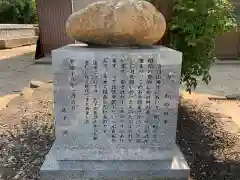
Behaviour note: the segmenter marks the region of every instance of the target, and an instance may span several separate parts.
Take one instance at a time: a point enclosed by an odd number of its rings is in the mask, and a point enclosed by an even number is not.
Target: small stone
[[[18,174],[14,176],[13,179],[16,180],[20,178],[20,175]]]
[[[16,161],[16,160],[15,156],[11,156],[8,158],[8,162],[11,162],[9,163]]]
[[[10,143],[6,146],[9,148],[14,148],[16,146],[14,144]]]
[[[30,88],[38,88],[40,85],[45,84],[43,82],[39,81],[30,81]]]
[[[232,95],[227,95],[226,98],[230,100],[240,100],[240,94],[230,94]]]
[[[30,88],[24,88],[22,92],[19,94],[22,96],[26,97],[26,98],[31,96],[33,92],[34,91]]]
[[[163,36],[165,32],[166,28],[166,22],[164,16],[150,3],[146,1],[142,0],[107,0],[105,1],[100,1],[89,5],[85,8],[72,14],[69,18],[66,24],[66,31],[69,37],[80,42],[94,44],[116,46],[139,45],[151,45],[157,43]]]

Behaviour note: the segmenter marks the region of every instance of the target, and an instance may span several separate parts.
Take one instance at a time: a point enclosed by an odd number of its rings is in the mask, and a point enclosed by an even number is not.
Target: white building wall
[[[72,0],[73,4],[73,12],[75,12],[84,8],[89,4],[99,1],[101,0]]]

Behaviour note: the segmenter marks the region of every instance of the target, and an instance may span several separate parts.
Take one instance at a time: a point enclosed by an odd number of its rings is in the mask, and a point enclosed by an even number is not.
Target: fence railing
[[[0,24],[0,40],[11,39],[22,38],[29,37],[38,36],[38,25],[32,24]]]

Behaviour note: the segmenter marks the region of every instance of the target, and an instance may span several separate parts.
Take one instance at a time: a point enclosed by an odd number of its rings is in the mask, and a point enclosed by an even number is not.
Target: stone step
[[[38,38],[38,36],[31,36],[29,37],[23,37],[8,39],[0,39],[0,49],[6,49],[18,47],[28,45],[35,44]]]

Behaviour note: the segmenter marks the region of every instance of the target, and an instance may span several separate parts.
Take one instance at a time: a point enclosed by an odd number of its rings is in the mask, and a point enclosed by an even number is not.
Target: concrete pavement
[[[29,86],[29,81],[32,80],[37,80],[45,82],[52,79],[52,70],[51,65],[44,65],[40,64],[36,65],[33,63],[35,62],[34,57],[34,53],[30,53],[35,51],[35,48],[31,46],[32,47],[23,47],[5,50],[1,50],[0,53],[0,96],[2,96],[18,92],[21,92],[24,88]]]
[[[41,81],[46,82],[52,79],[52,69],[51,64],[33,64],[36,62],[33,58],[35,53],[30,53],[35,51],[35,46],[29,46],[25,47],[16,48],[9,50],[1,50],[0,53],[0,96],[22,91],[24,87],[29,87],[29,80],[37,80]],[[218,63],[212,67],[210,72],[212,79],[209,85],[207,85],[200,81],[198,86],[195,91],[197,92],[210,94],[217,95],[224,95],[235,94],[240,93],[240,63],[234,63],[236,64],[228,63]],[[50,62],[50,57],[45,57],[44,60]]]
[[[211,82],[207,85],[200,81],[198,86],[195,91],[198,92],[210,94],[223,96],[231,94],[240,94],[240,63],[232,64],[228,63],[230,64],[225,63],[227,64],[217,64],[212,66],[210,70],[210,73],[212,78]]]

